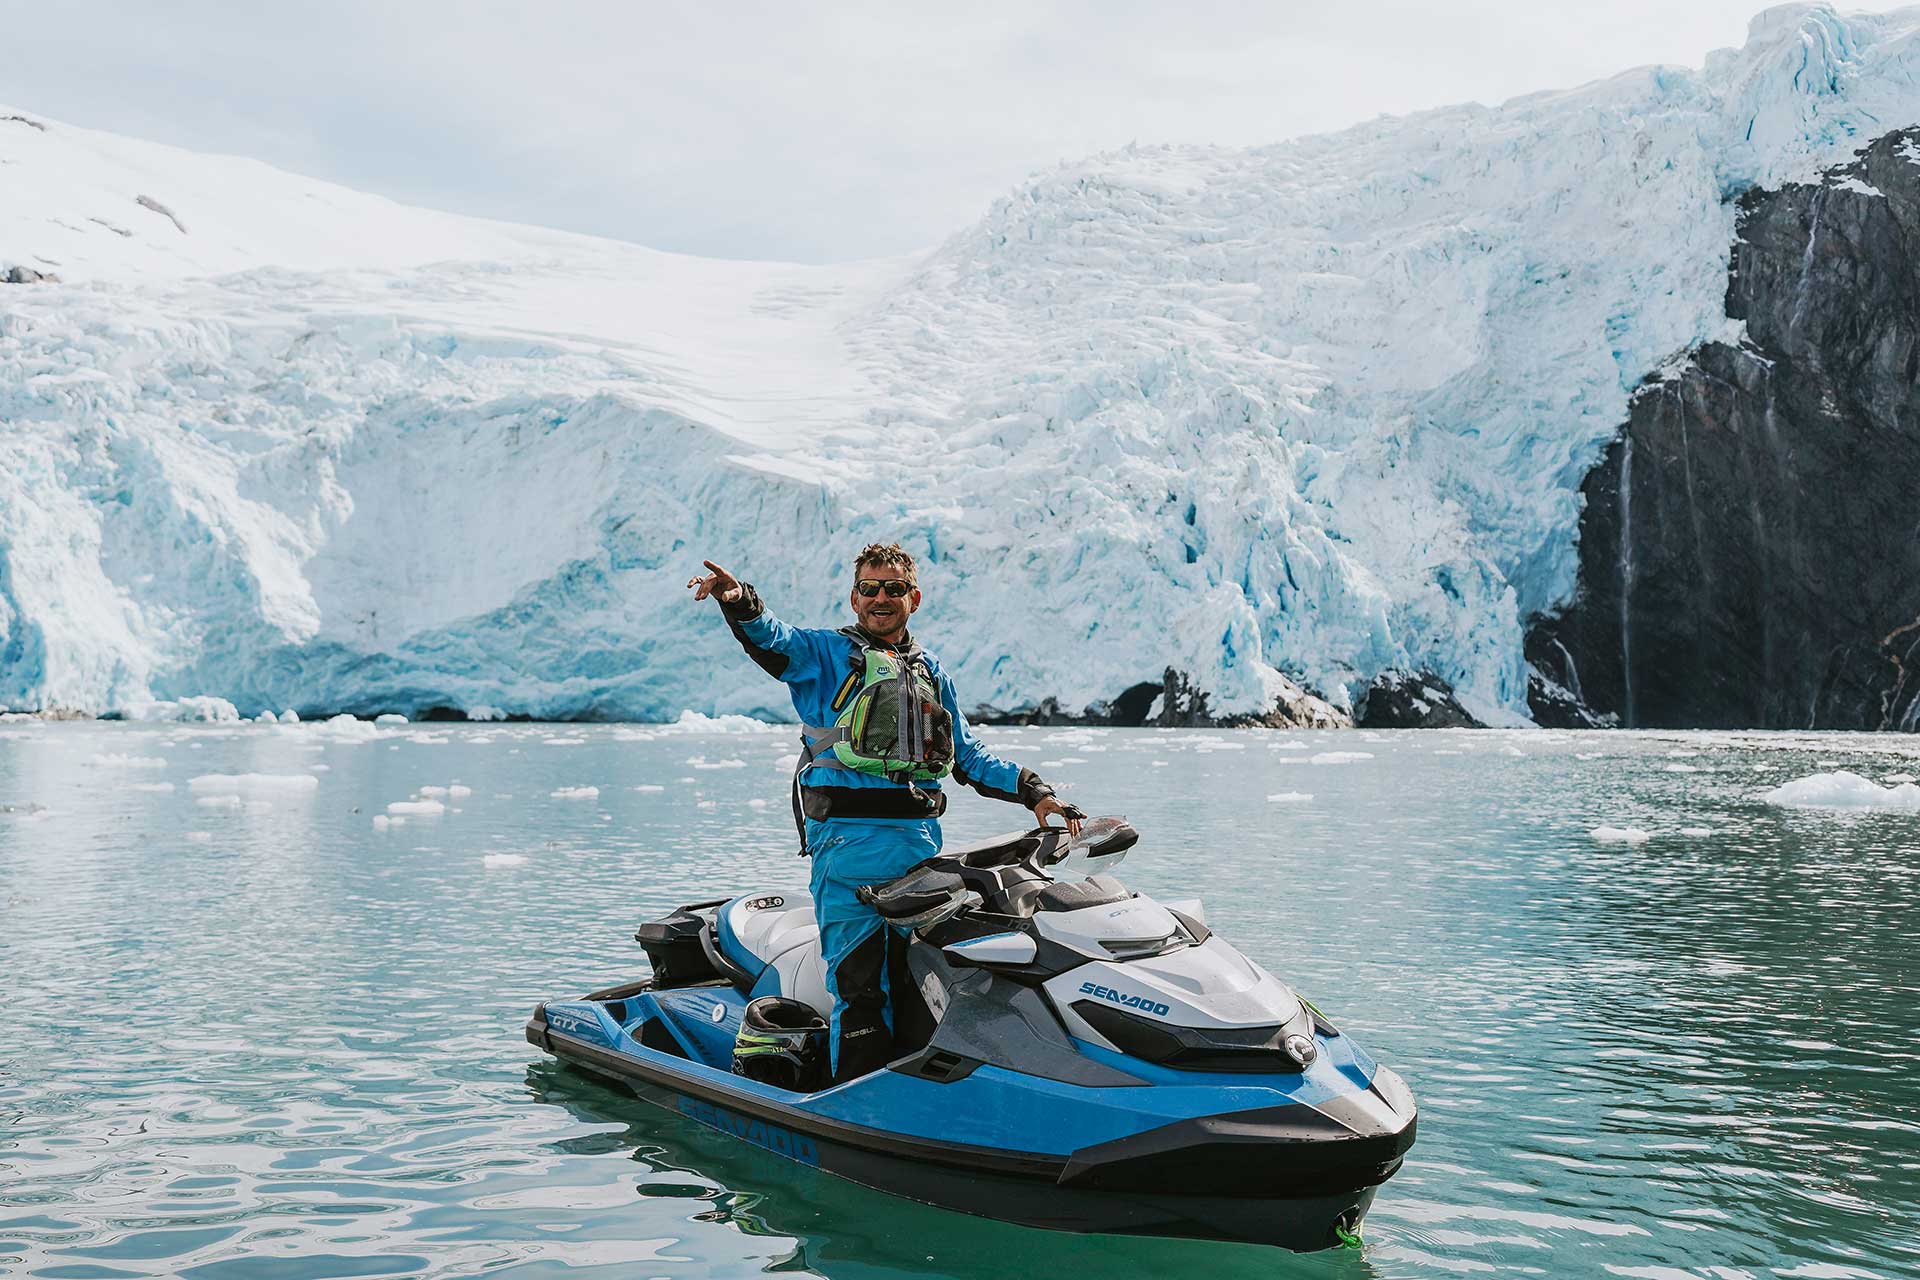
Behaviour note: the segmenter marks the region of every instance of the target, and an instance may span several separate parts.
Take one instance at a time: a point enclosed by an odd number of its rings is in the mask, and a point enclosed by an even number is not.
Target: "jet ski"
[[[1139,836],[1120,818],[1088,821],[1078,837],[1048,826],[941,852],[896,879],[860,890],[881,915],[912,933],[905,959],[915,990],[894,992],[896,1059],[883,1069],[834,1085],[805,1056],[773,1051],[824,1031],[830,1004],[810,895],[785,890],[686,905],[638,930],[653,972],[639,981],[537,1006],[524,1030],[529,1043],[765,1153],[927,1204],[1058,1230],[1216,1239],[1311,1251],[1355,1242],[1378,1188],[1397,1172],[1416,1135],[1416,1106],[1409,1088],[1308,1001],[1210,931],[1198,902],[1162,904],[1125,888],[1111,873]],[[799,1009],[811,1027],[764,1014]]]

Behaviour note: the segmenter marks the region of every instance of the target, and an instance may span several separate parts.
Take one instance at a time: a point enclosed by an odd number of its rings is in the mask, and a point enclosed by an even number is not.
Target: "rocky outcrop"
[[[1160,683],[1137,684],[1109,702],[1097,702],[1077,713],[1062,708],[1057,699],[1047,698],[1033,706],[1009,711],[989,706],[978,707],[967,714],[974,723],[1000,725],[1093,725],[1117,727],[1234,727],[1353,728],[1353,718],[1344,711],[1300,686],[1288,682],[1266,711],[1255,714],[1214,715],[1209,708],[1209,694],[1195,686],[1185,673],[1167,666]]]
[[[1625,429],[1584,483],[1578,595],[1564,614],[1536,624],[1527,646],[1543,696],[1554,686],[1593,713],[1617,715],[1626,726],[1920,729],[1920,221],[1920,128],[1884,135],[1820,182],[1744,194],[1727,295],[1727,314],[1747,324],[1742,345],[1706,344],[1641,388]]]
[[[1459,703],[1450,686],[1430,672],[1388,671],[1375,678],[1357,705],[1354,721],[1358,727],[1373,729],[1398,728],[1438,728],[1485,727]]]

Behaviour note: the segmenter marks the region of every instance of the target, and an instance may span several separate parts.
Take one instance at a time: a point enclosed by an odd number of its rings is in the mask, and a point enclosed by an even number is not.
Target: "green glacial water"
[[[754,887],[802,887],[784,794],[793,733],[707,726],[170,726],[9,723],[0,736],[0,1275],[95,1280],[125,1277],[521,1276],[1412,1277],[1887,1277],[1920,1275],[1920,813],[1777,809],[1756,797],[1781,782],[1841,767],[1880,781],[1920,771],[1920,741],[1876,736],[987,730],[995,749],[1062,782],[1088,810],[1126,814],[1144,834],[1121,875],[1136,889],[1204,898],[1211,926],[1305,993],[1412,1084],[1423,1106],[1419,1144],[1373,1208],[1364,1249],[1301,1257],[1243,1247],[1046,1233],[935,1211],[783,1162],[546,1060],[520,1037],[530,1007],[643,971],[632,928],[681,902]],[[1022,826],[1020,812],[967,794],[954,802],[949,839]],[[374,829],[388,803],[454,784],[441,812]],[[228,794],[190,786],[207,774],[307,776]],[[1599,826],[1645,831],[1639,843],[1595,840]]]

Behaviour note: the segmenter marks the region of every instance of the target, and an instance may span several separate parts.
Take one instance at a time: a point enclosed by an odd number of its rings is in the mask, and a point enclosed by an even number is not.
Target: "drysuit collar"
[[[903,654],[916,648],[909,629],[902,631],[897,640],[884,640],[874,635],[863,626],[857,623],[850,629],[856,632],[869,644],[877,648],[890,649]]]

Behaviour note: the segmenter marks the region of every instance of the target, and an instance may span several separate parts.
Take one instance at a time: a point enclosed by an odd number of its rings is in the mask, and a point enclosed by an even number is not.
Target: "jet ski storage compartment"
[[[709,937],[713,922],[713,911],[729,900],[719,899],[682,906],[662,919],[644,924],[633,935],[646,952],[653,971],[653,985],[657,990],[685,987],[728,980],[716,962]]]

